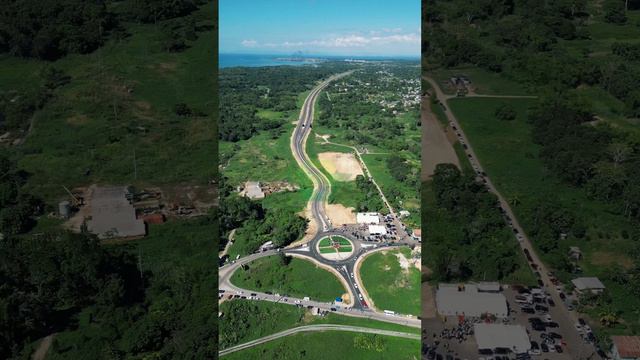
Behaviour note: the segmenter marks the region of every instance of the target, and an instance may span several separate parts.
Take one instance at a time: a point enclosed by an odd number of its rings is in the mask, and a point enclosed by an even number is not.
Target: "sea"
[[[419,61],[419,58],[411,57],[392,57],[370,56],[351,57],[343,56],[314,56],[302,57],[298,55],[289,56],[285,55],[249,54],[231,54],[221,53],[219,56],[219,68],[240,67],[253,67],[276,66],[288,65],[293,66],[312,65],[321,63],[322,60],[337,61],[341,61],[349,59],[361,61],[374,61],[397,60],[412,60]]]
[[[283,55],[246,54],[221,54],[219,56],[219,68],[238,67],[253,67],[276,66],[285,65],[298,66],[307,64],[311,64],[311,62],[303,61],[288,61],[283,59],[287,57]]]

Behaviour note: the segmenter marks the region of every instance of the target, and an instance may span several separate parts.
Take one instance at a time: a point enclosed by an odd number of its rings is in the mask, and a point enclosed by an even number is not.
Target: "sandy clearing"
[[[348,207],[348,208],[341,204],[327,204],[325,208],[327,214],[333,226],[341,226],[344,224],[355,224],[356,220],[355,209],[352,207]]]
[[[432,288],[429,283],[425,282],[426,283],[422,283],[422,319],[432,318],[436,318],[436,307],[434,293]]]
[[[362,175],[364,174],[360,164],[353,153],[329,152],[318,153],[319,159],[322,165],[331,175],[336,181],[353,181],[358,175]]]
[[[425,180],[432,176],[435,170],[436,165],[442,163],[452,163],[460,167],[458,159],[452,144],[448,139],[443,128],[437,120],[435,115],[431,110],[431,102],[428,97],[424,97],[421,106],[421,119],[423,132],[422,137],[422,179]]]

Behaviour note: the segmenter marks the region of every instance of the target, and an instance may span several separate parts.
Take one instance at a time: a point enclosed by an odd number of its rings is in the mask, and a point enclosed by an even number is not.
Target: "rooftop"
[[[571,281],[578,290],[600,290],[605,289],[605,285],[596,277],[580,277],[582,278],[577,278]]]
[[[479,350],[486,349],[490,349],[505,348],[510,350],[517,354],[529,352],[527,351],[531,349],[531,344],[527,333],[524,327],[519,325],[489,324],[481,323],[474,324],[474,331]]]
[[[613,343],[617,350],[620,357],[625,358],[636,358],[640,357],[640,336],[612,336],[611,338]]]
[[[87,227],[89,231],[95,234],[101,239],[110,238],[131,237],[144,236],[146,232],[144,221],[136,218],[135,209],[126,197],[128,191],[126,187],[122,186],[112,186],[110,187],[94,187],[91,195],[90,212],[91,217],[87,222]]]
[[[443,315],[448,316],[464,315],[466,316],[479,317],[485,314],[492,314],[498,317],[508,317],[508,309],[506,299],[504,295],[500,293],[495,293],[479,292],[477,285],[464,285],[463,289],[457,285],[447,284],[440,284],[436,294],[436,301],[438,312]]]

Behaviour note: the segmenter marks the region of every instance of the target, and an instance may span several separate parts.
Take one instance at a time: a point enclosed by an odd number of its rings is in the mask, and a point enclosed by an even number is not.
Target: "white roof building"
[[[577,278],[571,281],[579,292],[586,291],[590,291],[596,293],[602,292],[605,288],[604,284],[596,277],[580,277],[582,278]]]
[[[251,182],[249,181],[245,183],[245,196],[251,199],[262,199],[266,196],[262,190],[259,182]]]
[[[479,350],[494,350],[499,348],[511,350],[515,354],[527,353],[531,348],[531,343],[528,335],[524,327],[520,325],[488,324],[484,323],[476,323],[474,326],[474,333]]]
[[[436,294],[436,303],[438,312],[442,315],[447,316],[455,316],[480,317],[484,314],[490,314],[500,318],[506,318],[509,313],[506,298],[502,293],[484,292],[478,291],[478,287],[472,284],[468,284],[463,287],[451,284],[440,284]]]
[[[369,212],[367,213],[357,213],[356,216],[356,222],[359,224],[379,224],[380,221],[379,214],[375,212]]]
[[[386,235],[387,233],[386,227],[382,225],[369,225],[369,234],[372,235]]]

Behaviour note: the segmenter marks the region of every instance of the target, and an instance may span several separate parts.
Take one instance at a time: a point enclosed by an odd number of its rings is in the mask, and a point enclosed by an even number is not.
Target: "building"
[[[462,285],[446,284],[440,284],[436,294],[436,304],[438,313],[444,316],[455,316],[480,317],[487,314],[502,318],[508,317],[509,312],[506,299],[502,293],[484,292],[479,290],[477,285],[471,284]]]
[[[91,194],[90,215],[87,221],[87,228],[89,232],[97,235],[100,239],[140,237],[146,235],[146,228],[143,220],[137,218],[135,210],[129,199],[131,195],[125,186],[114,187],[94,187]]]
[[[581,259],[582,257],[582,253],[579,247],[573,246],[572,245],[569,249],[569,257],[574,260],[577,261]]]
[[[249,181],[245,183],[244,195],[249,198],[253,200],[262,199],[264,199],[265,195],[263,191],[262,190],[260,182],[255,182]]]
[[[640,336],[611,336],[612,344],[611,355],[614,360],[640,360]]]
[[[501,285],[497,282],[480,282],[476,284],[478,291],[479,292],[494,293],[498,293],[502,291]]]
[[[411,235],[414,240],[421,241],[421,229],[417,228],[415,229],[413,229],[412,234],[413,235]]]
[[[369,225],[368,230],[369,228],[369,234],[372,235],[386,235],[387,233],[386,227],[382,225]]]
[[[270,250],[275,248],[273,241],[268,241],[266,242],[260,246],[260,252],[262,252]]]
[[[474,332],[479,352],[487,351],[508,350],[516,354],[522,354],[527,353],[531,348],[531,343],[525,328],[520,325],[490,324],[486,323],[476,323],[474,326]]]
[[[571,281],[575,287],[575,288],[578,293],[582,293],[588,291],[595,294],[598,294],[603,292],[605,288],[604,284],[596,277],[583,277],[581,278],[577,278]]]
[[[399,211],[399,214],[401,218],[404,218],[410,216],[410,212],[406,210],[403,210]]]
[[[370,212],[368,213],[357,213],[356,216],[356,223],[359,224],[379,224],[380,221],[379,214],[374,212]]]
[[[165,216],[162,214],[157,213],[155,214],[151,214],[145,215],[141,217],[143,221],[147,224],[161,224],[165,222]]]

